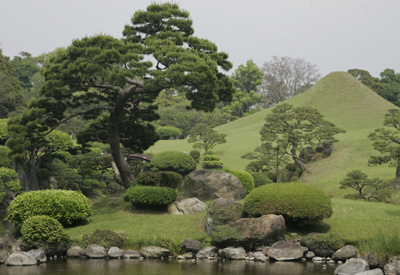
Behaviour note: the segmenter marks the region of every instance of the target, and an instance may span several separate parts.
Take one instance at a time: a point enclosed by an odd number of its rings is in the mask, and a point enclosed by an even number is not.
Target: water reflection
[[[55,274],[76,275],[126,275],[130,274],[151,275],[173,275],[188,274],[192,275],[215,274],[261,274],[280,275],[284,274],[289,275],[320,275],[333,274],[336,265],[329,265],[325,267],[321,264],[316,264],[309,262],[276,262],[266,263],[242,261],[225,261],[221,260],[217,261],[200,260],[195,263],[190,261],[146,260],[131,259],[121,260],[93,259],[59,259],[55,260],[48,260],[47,264],[42,264],[37,266],[15,267],[0,266],[0,274],[9,275],[51,275]]]

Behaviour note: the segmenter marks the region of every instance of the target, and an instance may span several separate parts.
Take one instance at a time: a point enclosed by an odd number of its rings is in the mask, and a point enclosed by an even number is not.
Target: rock
[[[297,244],[291,242],[285,241],[278,241],[271,246],[268,252],[268,257],[280,261],[294,260],[298,260],[302,258],[304,253],[303,254],[303,249]]]
[[[0,264],[4,264],[8,257],[8,250],[0,250]]]
[[[400,274],[400,257],[393,257],[391,258],[390,258],[388,263],[384,266],[384,271],[385,275],[395,275]]]
[[[320,263],[324,262],[324,258],[320,257],[313,257],[312,260],[312,262]]]
[[[263,253],[258,251],[259,252],[254,252],[253,255],[255,261],[257,261],[266,262],[268,259]]]
[[[325,257],[331,257],[334,252],[345,245],[344,240],[339,236],[335,234],[331,234],[327,233],[328,234],[316,233],[311,233],[300,239],[301,245],[306,247],[310,250],[314,252],[316,256]]]
[[[348,259],[357,257],[357,250],[354,246],[350,245],[346,245],[338,250],[332,255],[332,259],[336,261],[344,261]]]
[[[225,225],[231,222],[238,220],[242,217],[243,212],[243,208],[242,204],[235,202],[235,200],[230,198],[219,198],[211,203],[207,209],[205,220],[205,230],[208,234],[212,234],[217,226]]]
[[[268,214],[270,215],[265,215],[258,218],[243,218],[236,221],[228,223],[227,225],[218,227],[213,236],[213,241],[219,246],[241,246],[249,250],[253,247],[261,245],[270,245],[285,238],[284,233],[286,229],[284,218],[280,215]]]
[[[135,258],[140,258],[141,256],[140,252],[136,250],[127,250],[123,252],[122,258],[128,259]]]
[[[178,201],[176,201],[170,204],[168,208],[169,213],[173,215],[183,215],[201,212],[207,209],[206,205],[203,202],[196,198],[188,198]]]
[[[38,263],[43,263],[47,261],[47,259],[46,255],[45,250],[41,249],[34,249],[36,250],[31,250],[27,252],[29,253],[36,259]]]
[[[81,258],[86,257],[86,250],[79,246],[75,246],[70,248],[67,250],[67,257],[74,258]]]
[[[201,250],[200,249],[196,255],[196,258],[201,259],[206,259],[210,257],[213,257],[217,255],[217,248],[214,246],[208,246]]]
[[[122,257],[123,253],[123,250],[119,249],[121,248],[115,247],[111,247],[108,251],[108,256],[111,258],[118,258]]]
[[[241,247],[237,248],[232,247],[228,247],[223,249],[222,250],[221,256],[227,259],[234,260],[241,260],[245,259],[246,255],[246,253],[245,249]]]
[[[6,229],[0,238],[0,250],[6,250],[8,251],[11,247],[14,252],[19,250],[20,243],[16,239],[12,233],[9,229]]]
[[[384,275],[384,274],[381,269],[377,268],[372,270],[367,271],[354,273],[354,275]]]
[[[86,250],[86,256],[90,258],[103,258],[107,257],[107,251],[103,246],[95,245],[89,245]]]
[[[315,253],[312,251],[308,251],[305,253],[305,256],[307,259],[311,259],[315,257]]]
[[[194,257],[194,256],[193,252],[188,252],[183,255],[186,259],[193,259]]]
[[[147,247],[142,247],[141,250],[142,255],[146,258],[156,258],[167,257],[170,255],[170,251],[167,249],[161,247],[153,246],[145,246]]]
[[[354,274],[358,272],[368,271],[369,270],[369,266],[367,262],[365,260],[358,258],[354,258],[347,260],[344,264],[337,267],[334,272],[335,275],[338,274]]]
[[[6,265],[13,266],[22,266],[33,265],[37,265],[37,260],[31,253],[25,252],[19,251],[21,252],[15,252],[10,255],[5,262]]]
[[[181,250],[184,252],[192,252],[197,253],[200,249],[201,243],[199,241],[190,239],[187,239],[183,241],[181,245]]]
[[[183,191],[187,197],[195,197],[201,200],[214,200],[218,198],[231,198],[237,200],[245,198],[246,192],[243,186],[238,178],[224,171],[199,169],[192,172],[184,178],[183,182],[180,188]]]
[[[268,251],[270,247],[268,246],[264,246],[262,250],[260,251],[265,255],[269,254],[268,253]]]

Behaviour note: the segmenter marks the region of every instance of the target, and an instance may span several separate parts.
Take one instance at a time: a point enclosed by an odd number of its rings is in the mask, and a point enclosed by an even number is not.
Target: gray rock
[[[201,250],[200,249],[196,255],[196,258],[201,259],[206,259],[210,257],[213,257],[217,255],[217,248],[214,246],[208,246]]]
[[[187,239],[183,241],[181,245],[181,250],[185,252],[192,252],[196,253],[200,250],[201,244],[199,241],[191,239]]]
[[[46,255],[45,250],[41,249],[34,249],[36,250],[31,250],[27,252],[29,253],[33,256],[34,256],[38,263],[43,263],[47,261],[47,259]]]
[[[4,264],[8,257],[8,250],[0,250],[0,264]]]
[[[183,182],[180,188],[184,192],[187,197],[195,197],[201,200],[214,200],[218,198],[231,198],[237,200],[245,198],[246,192],[243,186],[238,178],[224,171],[200,169],[192,172],[184,178]]]
[[[107,251],[103,246],[95,245],[89,245],[86,250],[86,256],[90,258],[103,258],[107,257]]]
[[[307,259],[311,259],[315,257],[315,253],[312,251],[308,251],[305,253],[305,256]]]
[[[354,246],[350,245],[346,245],[338,250],[332,255],[332,259],[336,261],[344,261],[348,259],[357,257],[357,250]]]
[[[139,251],[135,250],[126,250],[125,252],[124,250],[122,257],[126,259],[139,258],[142,256]]]
[[[384,266],[384,271],[385,275],[396,275],[400,274],[400,257],[392,257],[394,258],[390,258],[388,263]]]
[[[321,263],[324,262],[324,258],[320,257],[313,257],[312,259],[312,263],[313,262]]]
[[[13,266],[22,266],[37,265],[38,262],[36,258],[30,253],[20,251],[22,252],[15,252],[10,255],[5,262],[6,265]]]
[[[381,269],[377,268],[372,270],[362,272],[358,272],[353,275],[384,275],[384,274]]]
[[[222,250],[221,256],[227,259],[234,260],[241,260],[245,259],[246,255],[246,253],[245,249],[241,247],[237,248],[232,247],[228,247],[223,249]]]
[[[188,198],[178,201],[176,201],[170,204],[168,208],[169,213],[173,215],[184,215],[201,212],[207,209],[206,205],[203,202],[196,198]]]
[[[239,220],[242,216],[243,212],[243,208],[242,204],[235,202],[235,200],[230,198],[219,198],[211,203],[208,207],[205,219],[205,230],[208,234],[212,234],[217,226],[225,225],[231,222]]]
[[[303,254],[303,249],[297,244],[291,242],[285,241],[278,241],[271,246],[268,252],[268,257],[279,261],[283,261],[298,260],[302,258],[304,253]]]
[[[167,257],[170,255],[170,251],[168,249],[160,247],[154,246],[145,246],[147,247],[142,247],[141,250],[142,255],[146,258],[156,258]]]
[[[258,252],[254,252],[253,255],[255,261],[258,261],[265,262],[269,259],[261,252],[257,251]]]
[[[368,271],[369,270],[369,266],[367,262],[365,260],[358,258],[354,258],[347,260],[344,264],[337,267],[334,272],[335,275],[338,274],[344,274],[342,275],[349,274],[354,274],[358,272]]]
[[[86,257],[86,250],[79,246],[75,246],[70,248],[67,250],[67,257],[74,258],[81,258]]]
[[[12,233],[9,229],[6,229],[0,238],[0,250],[6,250],[8,251],[11,247],[12,249],[12,251],[16,252],[20,246],[20,243],[16,239]]]
[[[194,256],[193,252],[188,252],[183,255],[186,259],[193,259],[194,257]]]
[[[286,229],[284,217],[280,215],[268,214],[270,215],[265,215],[258,218],[243,218],[236,221],[228,223],[227,225],[218,227],[214,236],[214,242],[219,246],[241,246],[245,248],[249,248],[261,245],[270,245],[280,240],[284,240],[284,234]]]
[[[108,256],[111,258],[118,258],[122,257],[123,253],[123,250],[119,249],[121,248],[115,247],[111,247],[108,251]]]

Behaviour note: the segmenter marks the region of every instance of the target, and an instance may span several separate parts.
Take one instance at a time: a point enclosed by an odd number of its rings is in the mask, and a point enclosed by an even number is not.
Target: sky
[[[215,43],[220,51],[227,52],[234,66],[231,72],[240,65],[251,59],[259,66],[271,60],[272,56],[300,58],[318,66],[322,77],[334,71],[345,71],[356,68],[366,70],[376,77],[387,67],[400,73],[400,0],[200,0],[176,0],[180,7],[190,13],[196,36],[207,39]],[[59,47],[66,47],[71,44],[72,40],[97,34],[106,34],[121,38],[124,25],[128,24],[135,11],[144,9],[154,1],[146,0],[0,0],[0,47],[5,55],[12,58],[22,51],[28,52],[35,56],[45,52],[50,52]],[[156,3],[169,2],[161,0]]]

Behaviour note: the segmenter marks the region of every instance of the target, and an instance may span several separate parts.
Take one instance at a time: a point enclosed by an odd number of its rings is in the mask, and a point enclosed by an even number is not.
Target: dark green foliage
[[[175,127],[169,126],[160,126],[162,127],[158,127],[156,131],[157,134],[161,140],[178,139],[182,137],[182,131],[179,129]]]
[[[36,59],[32,57],[30,53],[26,52],[21,52],[18,56],[14,56],[13,60],[11,62],[13,66],[15,69],[15,75],[19,81],[21,87],[25,89],[29,92],[29,90],[32,86],[32,82],[33,82],[31,79],[35,73],[39,72],[40,68],[37,63],[38,63]]]
[[[8,128],[7,123],[8,125],[8,119],[0,119],[0,146],[5,145],[6,142],[9,136],[7,128]]]
[[[371,179],[364,173],[359,170],[354,170],[347,173],[346,178],[340,182],[340,188],[343,189],[351,188],[356,190],[359,194],[350,195],[346,195],[346,197],[351,198],[369,200],[381,201],[385,201],[390,198],[391,195],[390,190],[392,186],[391,182],[386,182],[378,178]]]
[[[273,182],[266,174],[262,173],[261,173],[254,172],[250,174],[253,176],[254,182],[254,187],[256,188],[266,184],[269,184]]]
[[[212,224],[214,227],[228,224],[230,222],[237,221],[242,217],[243,213],[243,205],[237,202],[230,203],[229,199],[219,199],[212,202],[208,207],[207,215],[212,219]]]
[[[302,246],[306,246],[309,250],[314,252],[317,256],[326,257],[331,257],[333,253],[344,246],[346,245],[345,240],[338,235],[334,234],[326,233],[328,234],[310,234],[306,236],[300,240]]]
[[[17,174],[14,170],[4,167],[0,167],[0,208],[5,208],[7,205],[7,200],[11,200],[13,196],[20,193],[22,189],[21,185],[18,179],[17,178]]]
[[[11,165],[12,161],[9,157],[9,154],[11,151],[8,147],[0,145],[0,167],[4,167],[11,168]]]
[[[166,206],[175,201],[177,196],[177,192],[172,189],[167,187],[149,186],[134,186],[127,189],[124,195],[124,200],[132,203],[132,205],[140,207],[162,207]]]
[[[332,207],[330,198],[322,191],[314,187],[299,183],[295,183],[281,183],[264,185],[255,189],[245,198],[244,207],[245,211],[251,216],[256,217],[263,215],[270,214],[284,215],[286,222],[305,222],[316,223],[332,215]]]
[[[243,245],[245,245],[244,240],[245,239],[241,236],[241,232],[238,231],[237,228],[224,225],[220,225],[222,226],[217,226],[211,235],[212,240],[212,244],[218,247],[226,247],[231,246],[235,247]]]
[[[55,178],[55,182],[53,183],[57,186],[53,186],[54,188],[68,190],[79,190],[83,183],[83,179],[76,169],[71,168],[68,164],[64,163],[62,160],[55,158],[49,166],[49,175]]]
[[[84,242],[86,246],[93,244],[97,244],[98,245],[103,246],[108,249],[111,247],[117,247],[122,248],[124,245],[126,241],[126,237],[125,237],[114,232],[110,230],[101,230],[97,229],[92,235],[87,234],[83,235],[83,242]]]
[[[255,188],[255,185],[254,180],[251,174],[245,171],[236,170],[228,169],[224,169],[224,171],[237,177],[240,181],[248,194]]]
[[[36,248],[55,249],[58,251],[63,250],[65,251],[68,247],[70,240],[61,223],[55,219],[46,215],[39,215],[37,216],[33,216],[25,220],[21,228],[22,239],[24,246],[31,248]]]
[[[196,163],[199,163],[200,157],[200,152],[197,150],[191,150],[193,151],[189,151],[191,152],[189,153],[191,157],[195,160]]]
[[[193,127],[189,133],[189,137],[188,142],[190,143],[194,143],[193,148],[201,150],[203,147],[205,151],[206,151],[210,150],[216,146],[217,144],[221,144],[226,143],[226,134],[220,134],[207,125],[203,123],[199,123]]]
[[[156,172],[150,171],[148,172],[144,172],[139,174],[139,175],[135,181],[134,184],[138,185],[149,186],[170,187],[168,188],[176,189],[179,185],[181,182],[183,178],[180,174],[173,172],[166,171],[162,171]]]
[[[83,222],[88,222],[92,212],[92,206],[88,198],[76,191],[58,190],[40,190],[38,191],[32,191],[24,193],[16,197],[10,204],[9,209],[9,213],[7,217],[8,221],[16,223],[16,225],[21,226],[24,221],[30,217],[40,215],[47,215],[61,222],[64,226],[68,225],[72,225]]]
[[[167,151],[156,154],[151,161],[151,165],[156,169],[160,171],[170,171],[175,172],[183,176],[188,174],[196,169],[196,163],[193,158],[189,155],[181,152],[173,151]]]
[[[206,169],[219,169],[223,168],[223,162],[221,161],[219,156],[211,154],[213,152],[209,151],[208,151],[209,153],[205,155],[204,156],[202,164],[202,167]]]
[[[220,160],[220,157],[216,155],[212,155],[209,154],[205,155],[203,159],[205,160],[203,161],[216,161]]]

